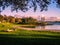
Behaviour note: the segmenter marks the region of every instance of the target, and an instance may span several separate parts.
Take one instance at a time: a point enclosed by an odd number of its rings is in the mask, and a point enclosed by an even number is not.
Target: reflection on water
[[[46,26],[36,26],[37,29],[45,29]]]
[[[37,29],[51,29],[60,30],[60,25],[48,25],[44,26],[36,26]]]

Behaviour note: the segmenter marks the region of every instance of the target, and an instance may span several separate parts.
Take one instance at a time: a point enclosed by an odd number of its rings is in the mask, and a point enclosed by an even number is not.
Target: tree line
[[[16,18],[12,16],[8,16],[4,15],[5,16],[1,15],[0,16],[0,22],[7,22],[12,23],[23,24],[33,24],[37,22],[37,20],[31,17],[27,17],[17,18],[16,16]]]

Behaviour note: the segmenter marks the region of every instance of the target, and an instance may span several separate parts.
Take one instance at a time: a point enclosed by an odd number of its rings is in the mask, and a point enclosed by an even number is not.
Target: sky
[[[55,6],[57,5],[53,4],[50,4],[47,11],[40,12],[39,7],[36,11],[35,13],[33,9],[34,8],[32,8],[26,12],[24,12],[20,11],[19,12],[13,11],[12,13],[10,9],[12,8],[9,7],[2,11],[4,12],[0,13],[2,14],[5,15],[3,14],[8,15],[12,15],[13,16],[17,14],[17,15],[24,16],[28,16],[29,17],[30,16],[35,17],[35,18],[40,16],[43,15],[46,17],[60,17],[60,9]]]

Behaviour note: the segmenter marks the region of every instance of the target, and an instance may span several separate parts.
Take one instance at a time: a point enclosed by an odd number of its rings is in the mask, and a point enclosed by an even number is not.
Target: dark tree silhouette
[[[0,0],[0,12],[6,8],[6,7],[11,6],[11,11],[17,10],[16,11],[20,10],[24,12],[29,10],[29,9],[33,7],[35,12],[37,8],[38,5],[40,7],[40,11],[47,10],[48,8],[48,6],[51,2],[51,0]],[[59,8],[60,6],[60,0],[54,0],[54,2],[56,2]]]

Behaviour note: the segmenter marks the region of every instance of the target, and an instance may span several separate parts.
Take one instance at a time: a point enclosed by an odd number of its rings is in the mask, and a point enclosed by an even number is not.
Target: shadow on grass
[[[12,38],[13,37],[8,37],[8,35],[6,34],[0,34],[0,44],[5,45],[59,45],[60,43],[60,39],[52,36],[44,35],[42,36],[52,37],[50,38],[14,38],[15,36]],[[55,38],[57,39],[52,39]],[[10,34],[10,36],[11,36],[11,35]],[[13,35],[12,34],[12,36],[13,36]]]

